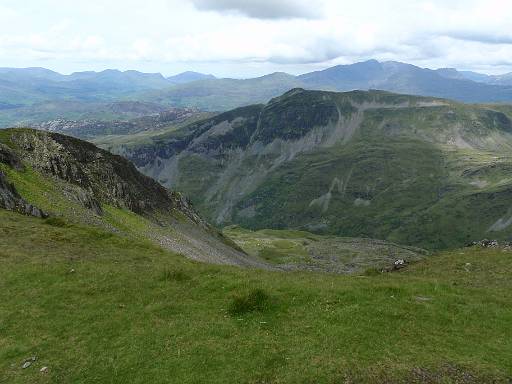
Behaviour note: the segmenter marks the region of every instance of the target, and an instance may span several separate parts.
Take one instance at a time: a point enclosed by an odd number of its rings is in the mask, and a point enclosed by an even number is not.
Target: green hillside
[[[512,122],[507,108],[461,104],[445,100],[392,94],[378,91],[340,93],[298,90],[291,91],[265,105],[240,108],[162,136],[157,136],[141,145],[121,146],[109,145],[108,148],[129,158],[146,174],[189,195],[201,214],[218,225],[238,224],[250,228],[298,229],[341,236],[375,238],[432,249],[454,248],[485,237],[509,239],[511,235],[512,170]]]
[[[510,325],[512,318],[510,251],[474,248],[436,255],[401,272],[362,276],[267,272],[195,263],[143,241],[138,241],[99,229],[74,224],[63,226],[0,210],[0,383],[7,383],[214,383],[507,383],[512,375],[512,350]],[[33,363],[26,370],[21,367],[27,359]],[[39,371],[47,366],[47,374]]]

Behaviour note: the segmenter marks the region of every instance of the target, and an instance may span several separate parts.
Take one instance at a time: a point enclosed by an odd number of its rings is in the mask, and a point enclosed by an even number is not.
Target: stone
[[[403,259],[398,259],[394,261],[393,265],[393,269],[396,270],[404,268],[406,265],[406,261]]]
[[[49,369],[47,366],[45,366],[41,368],[40,371],[42,373],[48,373]]]

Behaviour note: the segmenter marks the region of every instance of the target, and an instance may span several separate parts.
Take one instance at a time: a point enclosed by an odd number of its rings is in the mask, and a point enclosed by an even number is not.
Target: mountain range
[[[122,101],[148,102],[166,107],[195,107],[209,111],[223,111],[256,103],[264,103],[295,87],[314,90],[342,91],[379,89],[398,93],[446,98],[464,102],[481,103],[512,102],[512,74],[492,76],[447,68],[432,70],[398,62],[381,62],[370,60],[349,65],[339,65],[323,70],[296,76],[280,72],[249,79],[216,78],[212,75],[189,72],[166,78],[158,73],[145,73],[134,71],[107,70],[100,72],[80,72],[64,75],[41,68],[12,69],[0,67],[0,127],[58,118],[79,118],[83,116],[104,119],[122,118],[122,115],[101,113],[105,104]]]
[[[295,76],[284,73],[276,73],[257,78],[244,80],[222,79],[199,81],[157,91],[149,91],[141,97],[149,101],[179,105],[195,106],[207,110],[224,110],[254,103],[266,102],[292,88],[298,87],[314,90],[344,91],[377,89],[398,93],[446,98],[464,102],[512,102],[512,85],[505,80],[511,75],[503,75],[503,82],[491,81],[491,77],[478,81],[466,73],[450,69],[432,70],[398,62],[379,62],[375,60],[348,65],[339,65],[323,70]]]

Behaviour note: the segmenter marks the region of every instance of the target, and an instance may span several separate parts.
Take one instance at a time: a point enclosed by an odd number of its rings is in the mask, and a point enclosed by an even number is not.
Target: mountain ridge
[[[401,95],[380,91],[354,91],[343,93],[294,89],[266,104],[239,108],[190,125],[138,146],[105,147],[128,158],[143,172],[167,185],[173,185],[189,195],[203,215],[219,225],[238,224],[254,229],[269,228],[301,229],[344,236],[377,238],[429,249],[460,246],[490,235],[508,239],[512,228],[507,225],[512,188],[507,172],[512,166],[509,153],[512,148],[512,110],[500,110],[485,106],[473,106],[435,98]]]

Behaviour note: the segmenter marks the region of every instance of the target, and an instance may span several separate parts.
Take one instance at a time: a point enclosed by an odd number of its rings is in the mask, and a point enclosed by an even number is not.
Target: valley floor
[[[396,383],[508,383],[512,375],[512,278],[512,252],[499,249],[470,248],[434,255],[397,273],[346,276],[301,272],[282,273],[196,263],[140,240],[135,241],[99,229],[31,218],[0,210],[0,383]],[[32,355],[36,358],[27,369],[21,367]]]

